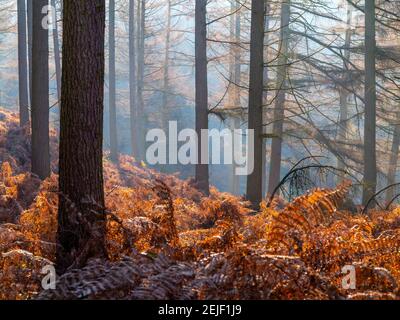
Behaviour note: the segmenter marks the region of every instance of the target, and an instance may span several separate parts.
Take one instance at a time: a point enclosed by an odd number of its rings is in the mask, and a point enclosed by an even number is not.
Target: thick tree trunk
[[[387,185],[389,186],[395,184],[396,180],[397,167],[400,143],[400,112],[397,112],[396,122],[394,125],[394,132],[393,137],[390,157],[387,177]],[[389,203],[393,199],[396,188],[392,187],[386,193],[386,202]]]
[[[271,195],[279,183],[281,178],[282,149],[283,133],[284,118],[286,94],[287,64],[287,60],[289,37],[290,9],[290,1],[286,2],[282,2],[281,13],[280,44],[280,48],[278,60],[277,81],[277,87],[278,93],[275,102],[273,129],[273,134],[277,136],[272,139],[271,154],[270,169],[268,189],[268,193]]]
[[[45,14],[42,13],[42,8],[48,5],[48,0],[34,0],[33,9],[33,22],[32,57],[32,108],[31,112],[32,150],[32,172],[37,175],[43,180],[50,176],[49,130],[49,61],[48,57],[49,53],[48,33],[48,29],[42,27],[42,21]]]
[[[251,203],[253,207],[257,210],[262,200],[262,184],[263,158],[262,149],[263,139],[262,135],[263,131],[262,115],[263,95],[263,74],[264,60],[263,56],[264,50],[264,20],[265,16],[264,7],[264,1],[252,0],[251,19],[251,33],[250,56],[250,85],[249,92],[248,129],[254,131],[254,154],[249,154],[249,162],[254,160],[254,170],[247,178],[247,198]]]
[[[53,27],[52,34],[53,38],[54,58],[56,73],[57,97],[58,103],[59,104],[60,104],[61,96],[61,65],[60,50],[59,35],[59,31],[57,17],[57,11],[56,0],[51,0],[51,4],[55,11],[54,13],[55,21],[53,21]]]
[[[198,136],[198,163],[195,169],[195,179],[197,188],[207,196],[209,195],[209,171],[208,162],[202,161],[203,160],[208,160],[208,153],[204,154],[201,146],[203,142],[202,130],[208,130],[208,91],[207,68],[207,26],[206,22],[207,6],[207,0],[196,0],[195,17],[195,64],[196,74],[195,79],[196,99],[196,132]]]
[[[17,0],[18,12],[18,59],[19,81],[19,107],[20,125],[23,126],[27,125],[29,122],[29,101],[28,82],[27,39],[27,20],[25,0]]]
[[[137,115],[138,117],[136,106],[137,87],[136,70],[136,43],[135,34],[136,30],[135,25],[135,0],[129,0],[129,74],[130,96],[130,133],[131,149],[132,155],[136,157],[138,156],[137,131]]]
[[[109,0],[109,124],[110,146],[110,157],[113,162],[118,162],[118,148],[117,125],[116,100],[116,82],[115,59],[115,0]]]
[[[364,171],[363,194],[363,204],[365,205],[368,201],[376,192],[377,178],[376,155],[376,67],[375,63],[376,57],[375,18],[375,0],[366,0],[365,3],[365,114],[364,137]]]
[[[62,96],[60,144],[60,153],[59,164],[60,168],[59,183],[60,194],[59,207],[58,243],[61,249],[57,252],[57,269],[62,274],[69,266],[80,267],[91,257],[102,257],[106,256],[105,245],[105,231],[104,200],[102,157],[103,119],[104,67],[105,10],[105,0],[76,0],[64,2],[63,68],[62,73]],[[75,213],[78,209],[82,213],[82,218],[87,222],[78,221]],[[73,209],[72,202],[77,209]],[[93,215],[93,210],[98,213]]]

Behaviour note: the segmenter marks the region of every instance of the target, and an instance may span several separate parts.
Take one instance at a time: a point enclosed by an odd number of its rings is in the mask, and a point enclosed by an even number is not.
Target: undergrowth
[[[70,270],[58,279],[56,290],[41,290],[42,268],[55,262],[58,200],[56,173],[42,183],[29,172],[29,145],[26,130],[18,128],[16,115],[0,110],[3,119],[0,126],[0,299],[399,299],[400,267],[400,208],[389,211],[371,211],[367,216],[338,209],[346,198],[350,184],[346,182],[335,190],[316,189],[286,204],[267,207],[264,202],[259,213],[254,215],[244,199],[212,189],[211,196],[205,199],[192,186],[191,181],[181,181],[175,176],[161,174],[136,164],[131,157],[121,156],[118,164],[109,163],[106,154],[104,163],[107,223],[107,260],[92,260],[83,268]],[[356,271],[357,286],[355,290],[342,290],[342,267],[352,265]],[[55,150],[56,133],[52,133],[52,149]],[[57,168],[57,163],[53,160],[53,168]]]

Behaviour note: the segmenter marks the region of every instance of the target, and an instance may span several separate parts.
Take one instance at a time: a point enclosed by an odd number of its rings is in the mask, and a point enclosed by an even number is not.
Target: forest
[[[400,1],[381,0],[0,0],[0,300],[394,300],[400,300],[400,172],[399,167],[400,121]]]

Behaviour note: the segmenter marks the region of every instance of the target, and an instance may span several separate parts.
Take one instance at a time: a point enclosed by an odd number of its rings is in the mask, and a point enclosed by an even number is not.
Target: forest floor
[[[57,212],[57,174],[42,182],[29,173],[30,140],[27,130],[19,128],[17,115],[0,108],[0,299],[229,299],[400,299],[400,207],[390,211],[369,211],[368,216],[339,210],[350,186],[346,183],[333,190],[317,189],[288,203],[278,200],[269,208],[264,203],[259,214],[252,214],[244,199],[212,189],[210,198],[205,198],[193,188],[190,181],[182,181],[171,175],[163,175],[135,163],[133,157],[121,156],[118,164],[112,164],[105,155],[104,165],[107,214],[107,245],[109,261],[92,260],[82,269],[69,271],[58,279],[56,290],[42,290],[43,268],[54,263],[56,248]],[[57,140],[55,132],[51,132],[52,169],[57,172]],[[347,279],[350,271],[355,271],[355,288],[346,289]]]

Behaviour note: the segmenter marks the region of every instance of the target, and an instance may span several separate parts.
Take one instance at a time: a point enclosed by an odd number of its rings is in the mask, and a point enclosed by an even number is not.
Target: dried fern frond
[[[294,250],[299,253],[302,249],[303,238],[310,234],[313,229],[321,225],[325,225],[331,222],[333,217],[337,210],[339,203],[346,195],[349,189],[350,183],[346,182],[335,190],[325,189],[317,189],[306,195],[298,197],[279,212],[275,212],[273,216],[273,222],[269,232],[268,238],[271,244],[278,243],[283,243],[290,251]]]
[[[179,238],[177,230],[174,212],[174,208],[172,196],[172,192],[168,186],[164,182],[160,180],[156,180],[156,183],[152,190],[157,194],[158,200],[153,210],[152,221],[159,225],[162,232],[157,236],[158,240],[163,236],[169,245],[173,246],[179,246]]]
[[[96,260],[89,261],[88,265],[81,269],[72,270],[61,276],[57,281],[55,290],[45,290],[36,298],[40,300],[65,300],[88,299],[101,299],[106,296],[111,292],[115,293],[120,290],[126,293],[140,282],[142,276],[142,272],[140,268],[140,263],[143,263],[143,259],[134,259],[129,257],[125,257],[121,261],[115,262]]]

